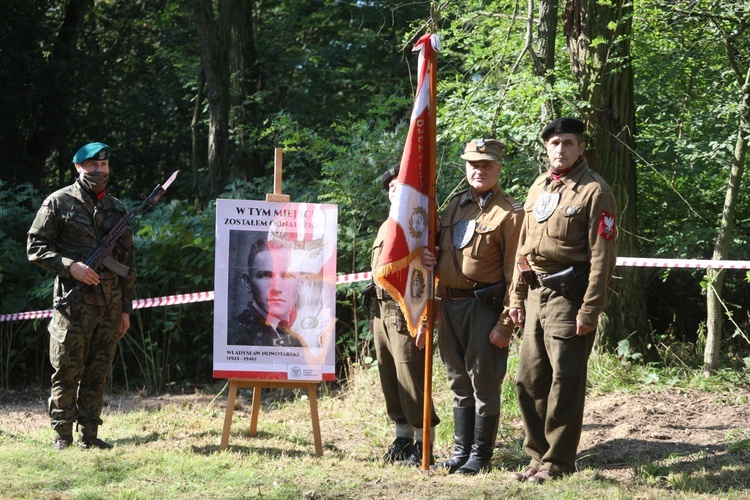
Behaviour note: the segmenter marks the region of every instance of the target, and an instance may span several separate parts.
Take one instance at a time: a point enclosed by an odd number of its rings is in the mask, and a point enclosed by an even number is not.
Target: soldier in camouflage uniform
[[[105,191],[109,175],[109,147],[102,143],[90,143],[80,149],[72,159],[78,176],[74,183],[51,194],[44,200],[28,233],[27,254],[30,261],[55,272],[54,296],[57,301],[78,282],[83,289],[77,300],[63,314],[56,310],[48,328],[50,335],[50,359],[53,369],[51,395],[49,399],[49,412],[52,428],[58,433],[54,445],[59,450],[67,448],[73,441],[73,423],[77,422],[80,447],[107,449],[113,446],[98,438],[98,427],[102,422],[100,417],[106,380],[111,367],[118,341],[129,328],[136,277],[132,236],[128,231],[111,256],[128,268],[127,277],[122,277],[107,269],[100,274],[84,264],[111,228],[127,213],[124,205]]]

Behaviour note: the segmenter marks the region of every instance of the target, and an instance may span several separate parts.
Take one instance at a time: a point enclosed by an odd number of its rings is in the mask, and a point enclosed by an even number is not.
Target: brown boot
[[[532,476],[534,475],[539,471],[535,468],[530,466],[522,472],[514,472],[511,474],[511,478],[517,481],[522,482],[526,481]]]
[[[66,436],[58,435],[55,440],[53,444],[55,450],[60,451],[66,449],[72,445],[73,439],[72,435],[70,436]]]

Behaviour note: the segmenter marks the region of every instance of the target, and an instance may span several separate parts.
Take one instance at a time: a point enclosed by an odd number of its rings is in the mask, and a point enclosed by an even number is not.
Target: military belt
[[[463,299],[475,297],[475,289],[463,289],[449,288],[445,288],[445,294],[447,298],[452,299]]]

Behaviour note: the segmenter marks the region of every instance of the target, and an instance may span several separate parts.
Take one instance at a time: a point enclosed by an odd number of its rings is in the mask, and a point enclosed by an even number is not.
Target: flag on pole
[[[430,165],[428,153],[435,143],[436,135],[430,114],[436,111],[430,108],[430,78],[430,57],[441,49],[439,38],[436,34],[424,34],[415,45],[412,51],[419,51],[417,88],[407,137],[401,160],[395,193],[386,223],[386,235],[384,247],[374,273],[374,281],[389,293],[399,305],[407,321],[408,328],[412,336],[416,335],[417,327],[426,315],[428,294],[428,272],[421,264],[421,251],[428,243],[429,210],[428,196],[431,170],[435,167]]]

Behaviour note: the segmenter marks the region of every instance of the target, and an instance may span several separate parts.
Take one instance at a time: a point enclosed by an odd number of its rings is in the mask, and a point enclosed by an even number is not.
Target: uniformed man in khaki
[[[587,361],[593,345],[598,318],[607,303],[607,288],[615,266],[616,207],[614,195],[606,182],[588,166],[585,157],[584,122],[571,118],[561,118],[550,123],[542,131],[541,138],[545,143],[550,165],[549,171],[539,176],[531,187],[524,208],[526,214],[518,245],[516,281],[510,304],[510,314],[516,324],[524,328],[516,384],[518,402],[525,428],[525,449],[531,459],[526,471],[512,474],[519,481],[542,482],[556,479],[575,470],[575,462],[582,425],[586,384]]]
[[[441,301],[438,331],[439,350],[446,368],[453,397],[454,429],[454,448],[452,457],[438,465],[452,473],[472,475],[489,470],[499,422],[501,385],[506,372],[506,365],[513,324],[508,315],[508,296],[506,292],[512,281],[517,241],[523,217],[522,206],[503,191],[499,186],[500,162],[505,146],[501,141],[490,139],[477,139],[466,144],[463,155],[466,177],[470,188],[452,198],[439,220],[436,274],[439,281],[437,294]],[[425,249],[422,262],[429,267],[435,264],[435,255]]]
[[[425,342],[424,331],[420,331],[416,337],[412,338],[408,330],[405,319],[398,303],[383,289],[373,283],[370,288],[370,326],[373,333],[380,379],[388,416],[394,422],[395,438],[382,457],[384,462],[410,466],[421,466],[423,449],[423,418],[424,402]],[[392,200],[396,190],[396,181],[400,167],[397,165],[385,171],[381,178],[381,184]],[[371,257],[372,270],[376,267],[383,250],[386,232],[385,222],[380,228],[374,242]],[[433,405],[431,412],[431,437],[435,437],[435,426],[440,422]]]
[[[27,254],[30,261],[56,273],[53,298],[59,301],[76,283],[83,287],[78,299],[62,313],[56,310],[48,327],[50,335],[50,360],[54,370],[49,407],[52,428],[57,432],[54,448],[61,450],[71,446],[73,438],[73,423],[78,425],[79,445],[84,448],[110,449],[111,445],[98,438],[105,386],[119,339],[129,330],[136,277],[132,236],[128,230],[112,253],[112,257],[124,266],[120,270],[124,277],[106,269],[100,273],[84,264],[112,227],[127,213],[123,204],[107,192],[110,149],[106,144],[95,142],[83,146],[72,158],[77,177],[74,183],[51,194],[44,200],[28,233]]]

